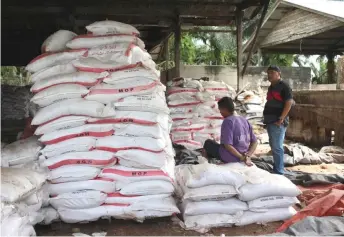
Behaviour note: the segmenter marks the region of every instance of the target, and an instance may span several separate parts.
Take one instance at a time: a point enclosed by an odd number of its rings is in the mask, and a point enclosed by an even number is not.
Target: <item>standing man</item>
[[[289,122],[288,114],[291,108],[293,103],[292,92],[288,84],[281,80],[281,72],[279,66],[271,65],[267,71],[268,79],[271,84],[268,89],[267,98],[263,114],[264,116],[264,122],[267,126],[267,130],[269,138],[269,143],[272,151],[274,163],[273,167],[273,171],[277,174],[284,175],[284,153],[283,144],[287,127]]]

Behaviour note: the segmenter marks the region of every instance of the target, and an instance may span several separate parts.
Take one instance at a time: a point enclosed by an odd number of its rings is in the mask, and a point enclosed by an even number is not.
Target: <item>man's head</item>
[[[229,97],[222,97],[218,102],[218,107],[222,116],[225,118],[233,114],[234,112],[235,104],[234,106],[233,100]]]
[[[271,83],[274,83],[280,80],[281,72],[280,68],[279,67],[275,65],[271,65],[271,67],[270,65],[267,71],[268,79]]]

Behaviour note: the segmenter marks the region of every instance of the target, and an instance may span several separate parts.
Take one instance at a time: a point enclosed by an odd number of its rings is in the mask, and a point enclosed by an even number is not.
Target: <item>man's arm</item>
[[[246,154],[248,157],[252,156],[256,149],[258,144],[257,141],[257,139],[253,131],[253,129],[250,123],[248,121],[250,136],[250,143],[249,148]]]
[[[233,146],[228,144],[224,144],[225,149],[231,153],[232,154],[239,159],[243,161],[244,159],[245,161],[245,156],[237,151]]]
[[[280,117],[283,123],[284,118],[288,115],[288,114],[292,106],[293,102],[293,101],[294,100],[290,99],[285,102],[283,110]]]

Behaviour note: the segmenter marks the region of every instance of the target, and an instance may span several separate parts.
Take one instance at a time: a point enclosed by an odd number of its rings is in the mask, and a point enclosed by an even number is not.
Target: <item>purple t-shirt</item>
[[[250,143],[255,142],[257,139],[253,132],[252,126],[250,124],[245,118],[240,116],[232,115],[224,119],[221,128],[221,137],[220,156],[223,161],[227,163],[232,162],[240,162],[240,160],[224,148],[224,144],[228,145],[232,145],[238,152],[243,153],[248,151]]]

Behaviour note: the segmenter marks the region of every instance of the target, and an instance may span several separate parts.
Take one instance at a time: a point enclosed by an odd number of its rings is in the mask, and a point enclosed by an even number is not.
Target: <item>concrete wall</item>
[[[188,65],[181,65],[181,76],[184,77],[197,78],[204,77],[208,77],[212,80],[221,80],[236,89],[237,83],[237,73],[235,68],[228,66],[210,66]],[[282,78],[289,83],[293,90],[304,89],[310,89],[311,83],[311,69],[307,67],[281,67],[282,74]],[[256,85],[267,86],[270,84],[267,81],[266,73],[267,67],[248,67],[244,79],[240,84],[240,89],[249,82]]]

